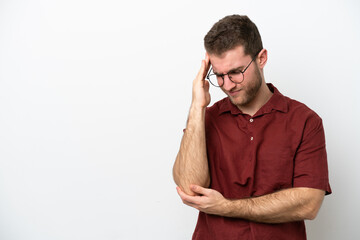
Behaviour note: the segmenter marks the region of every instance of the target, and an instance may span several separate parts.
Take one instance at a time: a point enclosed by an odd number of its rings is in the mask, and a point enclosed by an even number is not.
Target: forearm
[[[209,172],[206,149],[205,126],[205,108],[198,108],[192,105],[190,109],[186,130],[183,136],[180,147],[173,169],[173,176],[176,184],[184,190],[188,194],[195,195],[190,189],[190,184],[196,184],[204,187],[208,187],[210,183],[210,179]]]
[[[293,188],[258,197],[236,200],[230,200],[226,201],[224,209],[224,216],[231,217],[241,218],[253,221],[267,223],[278,223],[296,221],[315,218],[320,207],[324,196],[324,191],[316,189],[306,188]]]

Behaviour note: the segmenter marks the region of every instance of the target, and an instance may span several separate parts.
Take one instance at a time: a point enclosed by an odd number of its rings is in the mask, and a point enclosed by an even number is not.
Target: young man
[[[314,112],[303,104],[284,96],[271,84],[265,83],[263,70],[267,61],[267,50],[263,48],[261,38],[256,25],[246,16],[232,15],[224,18],[215,24],[205,37],[206,58],[202,62],[201,69],[193,82],[192,99],[187,125],[173,169],[173,174],[178,193],[184,203],[200,211],[193,239],[199,240],[220,239],[285,239],[306,239],[304,220],[316,218],[325,194],[331,193],[328,177],[324,132],[321,118]],[[228,96],[207,108],[210,102],[209,83],[220,88]]]

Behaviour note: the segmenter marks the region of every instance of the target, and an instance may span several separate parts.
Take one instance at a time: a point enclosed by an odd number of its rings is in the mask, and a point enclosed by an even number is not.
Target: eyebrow
[[[240,66],[236,68],[234,68],[232,69],[227,72],[228,73],[229,73],[240,70],[241,71],[240,69],[244,69],[245,66]],[[222,75],[224,74],[220,74],[214,71],[214,68],[213,70],[214,74],[218,75]]]

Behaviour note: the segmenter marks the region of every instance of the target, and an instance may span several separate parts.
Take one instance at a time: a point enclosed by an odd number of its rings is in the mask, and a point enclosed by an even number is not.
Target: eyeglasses
[[[227,74],[229,79],[229,80],[236,84],[239,84],[243,82],[244,80],[244,74],[245,72],[251,64],[256,58],[256,56],[260,53],[261,49],[246,67],[243,71],[235,69],[225,74],[216,74],[214,73],[212,68],[211,68],[206,77],[213,86],[218,87],[222,87],[224,84],[224,79]]]

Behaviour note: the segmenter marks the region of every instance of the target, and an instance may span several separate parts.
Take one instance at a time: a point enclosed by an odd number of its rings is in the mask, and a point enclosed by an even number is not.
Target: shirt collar
[[[260,108],[254,116],[257,116],[269,113],[273,110],[275,110],[286,113],[288,110],[288,103],[286,97],[281,94],[275,86],[274,86],[270,83],[266,84],[270,90],[273,94],[269,100],[265,104],[265,105]],[[226,112],[229,112],[234,115],[241,114],[243,114],[241,110],[235,105],[231,102],[229,98],[228,97],[224,99],[223,100],[219,107],[219,115]]]

